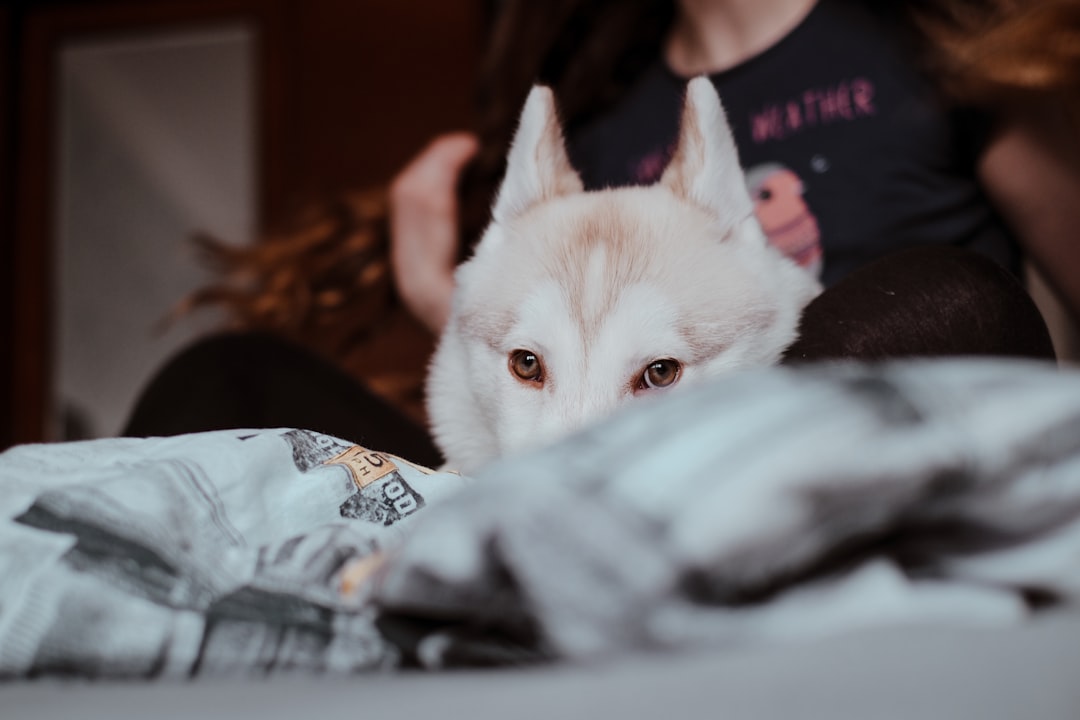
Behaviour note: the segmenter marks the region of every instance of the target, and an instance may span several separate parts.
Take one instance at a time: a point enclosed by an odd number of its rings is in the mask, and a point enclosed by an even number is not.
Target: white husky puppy
[[[754,214],[729,127],[715,90],[707,78],[696,78],[688,86],[677,150],[656,185],[586,192],[567,156],[551,90],[536,86],[527,99],[509,156],[507,172],[494,204],[492,220],[471,258],[457,269],[451,315],[430,366],[426,401],[433,432],[450,468],[470,472],[491,458],[548,442],[610,412],[636,396],[660,392],[735,369],[772,364],[795,338],[801,310],[821,290],[816,280],[768,244]]]

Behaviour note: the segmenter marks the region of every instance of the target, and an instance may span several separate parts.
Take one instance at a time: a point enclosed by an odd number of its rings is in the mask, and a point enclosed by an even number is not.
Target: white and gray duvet
[[[498,462],[472,478],[426,470],[342,440],[299,429],[231,431],[147,440],[118,439],[13,448],[0,456],[0,677],[54,676],[156,678],[311,672],[345,674],[410,666],[498,665],[547,660],[600,658],[649,649],[744,647],[895,624],[1016,625],[1049,606],[1071,614],[1080,593],[1080,373],[1040,364],[1004,361],[950,360],[756,370],[636,407],[549,449]]]

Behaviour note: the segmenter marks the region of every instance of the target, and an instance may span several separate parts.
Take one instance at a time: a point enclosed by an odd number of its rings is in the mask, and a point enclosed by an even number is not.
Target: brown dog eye
[[[669,387],[676,383],[680,375],[682,365],[675,359],[660,359],[653,362],[646,367],[641,377],[640,385],[641,389],[661,389]]]
[[[520,380],[533,383],[541,383],[543,379],[543,366],[538,355],[528,350],[520,349],[512,352],[509,357],[508,364],[510,371]]]

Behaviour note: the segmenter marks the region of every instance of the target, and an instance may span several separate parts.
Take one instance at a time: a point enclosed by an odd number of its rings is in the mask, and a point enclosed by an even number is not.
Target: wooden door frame
[[[12,128],[15,105],[12,93],[12,83],[14,79],[14,49],[13,13],[7,6],[0,6],[0,451],[14,441],[14,360],[15,354],[14,333],[15,303],[14,286],[15,276],[13,198],[15,183],[13,160],[16,145]]]
[[[285,159],[281,154],[287,132],[285,123],[287,31],[295,5],[289,0],[129,0],[42,8],[28,11],[22,23],[16,101],[5,104],[18,110],[7,119],[14,124],[15,174],[10,204],[11,212],[3,230],[11,234],[9,277],[0,276],[0,283],[9,282],[8,298],[0,298],[0,307],[8,306],[11,317],[0,325],[0,348],[7,347],[8,366],[0,365],[4,390],[0,395],[0,446],[46,440],[54,359],[52,341],[54,306],[55,176],[59,53],[66,43],[86,38],[193,28],[236,22],[254,28],[255,38],[256,196],[257,216],[261,224],[267,223],[266,209],[281,206],[285,191]]]

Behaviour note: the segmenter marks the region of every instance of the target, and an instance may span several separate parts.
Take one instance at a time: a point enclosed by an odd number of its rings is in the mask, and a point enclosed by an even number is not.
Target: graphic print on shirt
[[[784,100],[765,103],[750,113],[749,122],[753,142],[757,144],[777,140],[782,140],[818,127],[854,121],[875,116],[879,113],[875,104],[875,85],[869,78],[856,77],[849,80],[843,80],[831,85],[810,88]]]
[[[744,118],[748,131],[739,150],[748,166],[745,170],[747,187],[755,204],[756,215],[771,243],[817,277],[822,278],[824,254],[823,239],[818,218],[805,199],[806,187],[801,172],[807,171],[819,176],[830,170],[828,160],[821,153],[820,143],[829,144],[825,137],[814,131],[826,132],[830,126],[872,121],[879,115],[875,83],[869,77],[855,76],[829,83],[812,85],[801,90],[746,107]]]
[[[816,277],[821,277],[823,250],[818,222],[803,198],[804,184],[796,173],[779,163],[767,163],[750,168],[745,172],[746,184],[754,204],[756,216],[770,243]]]

